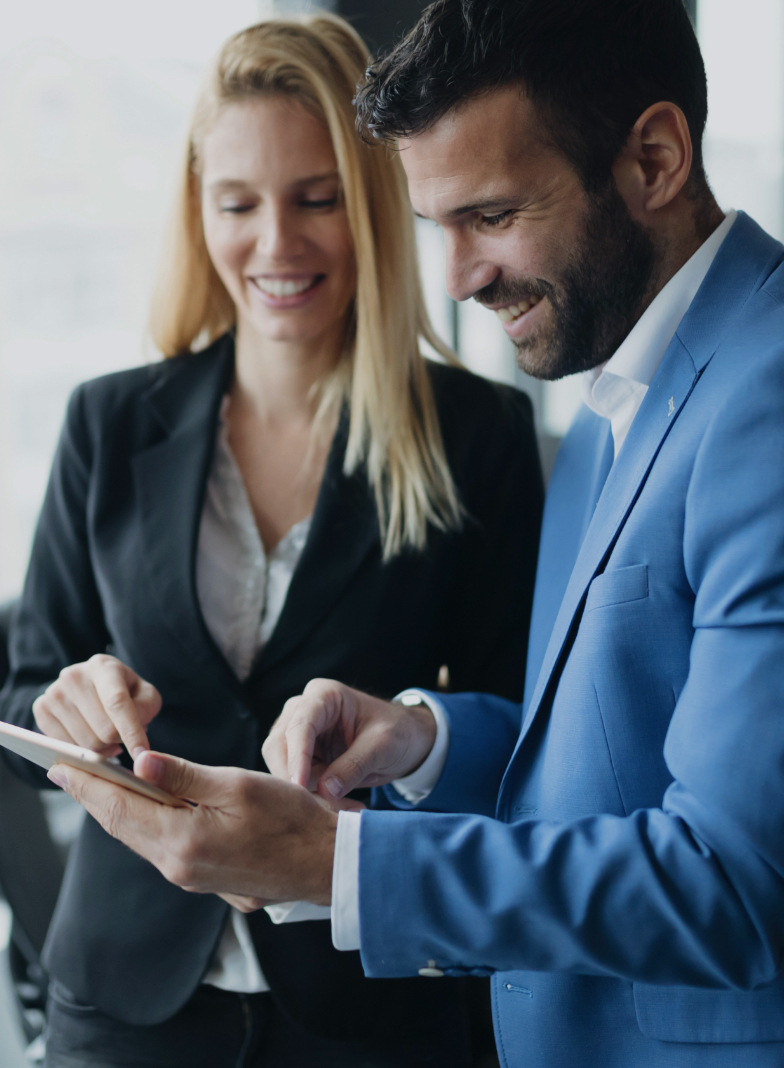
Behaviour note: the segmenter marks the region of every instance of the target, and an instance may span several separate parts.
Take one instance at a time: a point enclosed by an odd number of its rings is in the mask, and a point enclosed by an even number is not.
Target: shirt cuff
[[[294,901],[275,904],[263,907],[274,924],[297,922],[308,920],[319,920],[330,919],[331,911],[330,906],[320,906],[304,901]]]
[[[332,926],[332,939],[334,947],[341,951],[359,950],[360,946],[359,889],[359,863],[361,812],[340,811],[338,817],[333,866],[331,914]]]
[[[421,766],[408,776],[393,781],[391,785],[409,803],[416,804],[427,798],[437,784],[447,758],[449,743],[449,724],[442,705],[432,695],[416,689],[408,689],[397,696],[393,701],[407,705],[421,703],[427,705],[435,719],[437,731],[436,738],[430,753]]]

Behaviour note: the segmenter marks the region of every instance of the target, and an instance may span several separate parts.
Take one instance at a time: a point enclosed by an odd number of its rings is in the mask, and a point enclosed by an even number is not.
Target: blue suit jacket
[[[449,974],[492,974],[496,1032],[502,1064],[524,1068],[784,1066],[784,585],[784,249],[741,213],[663,359],[617,461],[600,490],[608,424],[584,409],[562,445],[546,505],[530,648],[527,703],[523,707],[478,693],[443,697],[452,732],[447,765],[424,811],[364,813],[361,832],[360,905],[363,963],[370,976],[409,976],[431,960]]]

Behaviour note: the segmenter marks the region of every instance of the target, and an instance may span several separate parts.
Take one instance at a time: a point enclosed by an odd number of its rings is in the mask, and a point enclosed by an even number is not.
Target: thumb
[[[215,807],[226,802],[225,768],[223,777],[218,769],[193,763],[178,757],[147,750],[139,753],[134,762],[134,773],[140,778],[147,782],[155,785],[177,797]]]

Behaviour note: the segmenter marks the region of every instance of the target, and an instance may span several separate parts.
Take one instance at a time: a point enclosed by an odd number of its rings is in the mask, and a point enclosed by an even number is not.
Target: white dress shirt
[[[645,311],[611,359],[603,365],[582,373],[582,398],[584,403],[597,414],[610,420],[615,449],[617,457],[667,348],[703,281],[721,244],[737,218],[737,211],[728,212],[723,222],[669,281]]]
[[[728,212],[722,223],[668,282],[648,307],[613,356],[604,365],[583,373],[582,385],[584,403],[599,415],[609,419],[617,457],[667,348],[703,281],[723,241],[737,218],[737,211]],[[359,894],[359,850],[361,813],[341,812],[339,816],[334,859],[332,893],[332,940],[338,950],[360,949]],[[431,763],[430,758],[409,778],[393,784],[408,801],[422,801],[433,789],[444,765],[449,744],[448,721],[439,703],[426,694],[410,689],[397,700],[417,699],[427,704],[436,719],[437,734],[431,756],[438,751],[438,759]]]
[[[227,395],[222,403],[215,449],[200,524],[196,563],[196,586],[199,603],[208,631],[241,682],[249,676],[254,660],[271,636],[283,607],[291,580],[308,535],[311,521],[309,517],[294,525],[269,555],[264,550],[240,471],[229,446],[226,419],[230,399]],[[233,909],[212,966],[203,982],[220,988],[245,994],[270,990],[257,959],[245,917]],[[311,918],[288,909],[285,919]]]

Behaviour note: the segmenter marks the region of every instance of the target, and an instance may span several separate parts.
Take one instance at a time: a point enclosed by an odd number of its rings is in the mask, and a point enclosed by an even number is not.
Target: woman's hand
[[[120,754],[123,744],[132,756],[150,749],[145,729],[161,709],[161,698],[156,688],[114,657],[100,653],[81,663],[64,668],[59,677],[32,705],[36,723],[43,734],[93,750],[106,757]]]

